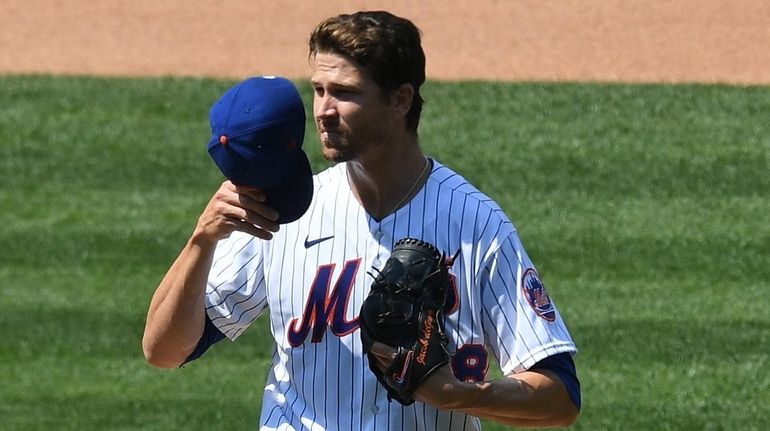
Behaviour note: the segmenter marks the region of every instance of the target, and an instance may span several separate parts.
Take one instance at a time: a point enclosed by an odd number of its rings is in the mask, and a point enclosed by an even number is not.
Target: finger
[[[396,358],[398,350],[395,348],[385,344],[378,342],[374,342],[371,347],[370,352],[375,355],[378,360],[382,360],[389,364]]]
[[[252,199],[257,202],[265,202],[267,198],[266,193],[260,189],[254,187],[244,186],[235,186],[233,190],[237,193],[248,196]]]
[[[231,217],[271,232],[277,232],[280,228],[279,224],[274,219],[270,219],[274,216],[275,211],[266,207],[263,211],[268,213],[270,218],[265,217],[260,213],[238,207],[234,207]]]
[[[230,201],[231,204],[241,203],[245,205],[252,205],[255,203],[263,203],[267,200],[267,196],[265,192],[255,187],[247,186],[238,186],[228,180],[223,182],[219,191],[224,193],[221,194],[222,199],[229,197],[236,196],[237,200]]]
[[[239,194],[237,196],[238,201],[236,205],[253,212],[269,220],[275,221],[278,220],[279,215],[277,211],[265,204],[254,199],[251,195]]]
[[[272,233],[280,231],[280,226],[277,222],[265,219],[265,218],[251,212],[239,208],[233,212],[233,215],[228,215],[227,218],[238,224],[234,227],[239,230],[251,233],[252,228],[260,229]]]
[[[234,187],[230,184],[218,193],[216,198],[220,203],[219,208],[219,212],[227,217],[246,221],[250,223],[274,232],[278,231],[278,224],[276,223],[279,217],[279,213],[274,209],[256,200],[254,194],[242,194],[234,191]]]
[[[261,239],[268,240],[272,239],[273,235],[271,232],[261,227],[255,225],[243,220],[233,220],[236,230],[238,230],[252,235]]]
[[[272,239],[272,232],[277,232],[280,228],[277,222],[279,215],[277,211],[261,202],[266,197],[261,190],[251,187],[236,186],[231,181],[224,181],[210,203],[212,220],[222,217],[221,222],[226,231],[236,230],[248,233],[259,238]]]
[[[378,368],[379,370],[384,372],[385,371],[389,368],[390,364],[388,363],[383,359],[379,357],[375,357],[375,364]]]

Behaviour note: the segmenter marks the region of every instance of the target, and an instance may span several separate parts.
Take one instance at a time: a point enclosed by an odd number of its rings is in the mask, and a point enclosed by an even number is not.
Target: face
[[[322,147],[323,156],[329,161],[340,162],[358,159],[374,149],[385,144],[388,138],[393,112],[391,104],[374,81],[366,76],[364,70],[343,56],[327,53],[318,53],[314,58],[311,82],[314,90],[314,117]]]

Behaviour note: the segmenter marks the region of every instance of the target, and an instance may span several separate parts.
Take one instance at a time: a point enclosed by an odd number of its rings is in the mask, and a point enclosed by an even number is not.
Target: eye
[[[350,88],[342,87],[344,88],[336,88],[329,92],[336,98],[343,101],[350,100],[356,96],[357,92]]]

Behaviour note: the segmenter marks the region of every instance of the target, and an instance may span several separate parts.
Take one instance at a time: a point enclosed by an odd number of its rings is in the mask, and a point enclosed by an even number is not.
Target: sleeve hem
[[[512,357],[506,365],[500,367],[505,375],[511,372],[518,373],[528,370],[538,362],[548,357],[561,353],[569,353],[574,357],[577,353],[577,348],[573,342],[559,342],[545,345],[534,351],[518,363],[514,363],[517,357]]]

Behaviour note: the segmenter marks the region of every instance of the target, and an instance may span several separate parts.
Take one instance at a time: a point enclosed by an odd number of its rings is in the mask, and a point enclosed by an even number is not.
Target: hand
[[[430,373],[419,385],[412,396],[417,401],[430,404],[441,410],[453,410],[515,427],[533,428],[571,426],[580,412],[570,398],[560,378],[549,371],[526,371],[516,374],[507,375],[494,380],[481,382],[464,382],[457,380],[452,371],[451,365],[448,363]],[[374,341],[371,350],[382,370],[386,369],[395,359],[397,350],[390,346]]]
[[[266,197],[265,193],[256,188],[237,186],[229,181],[225,181],[211,199],[199,218],[195,232],[194,237],[211,241],[216,241],[226,238],[234,231],[242,231],[259,238],[268,240],[272,238],[272,232],[279,231],[278,212],[264,204]]]
[[[450,364],[448,363],[431,372],[419,385],[413,395],[415,400],[432,405],[443,410],[457,410],[462,408],[473,388],[472,384],[459,381],[454,375]],[[379,367],[383,372],[390,366],[396,357],[397,349],[382,343],[374,342],[371,348],[371,352],[374,356]]]
[[[380,370],[384,372],[393,362],[397,355],[397,349],[385,344],[374,341],[370,351],[374,356]]]

